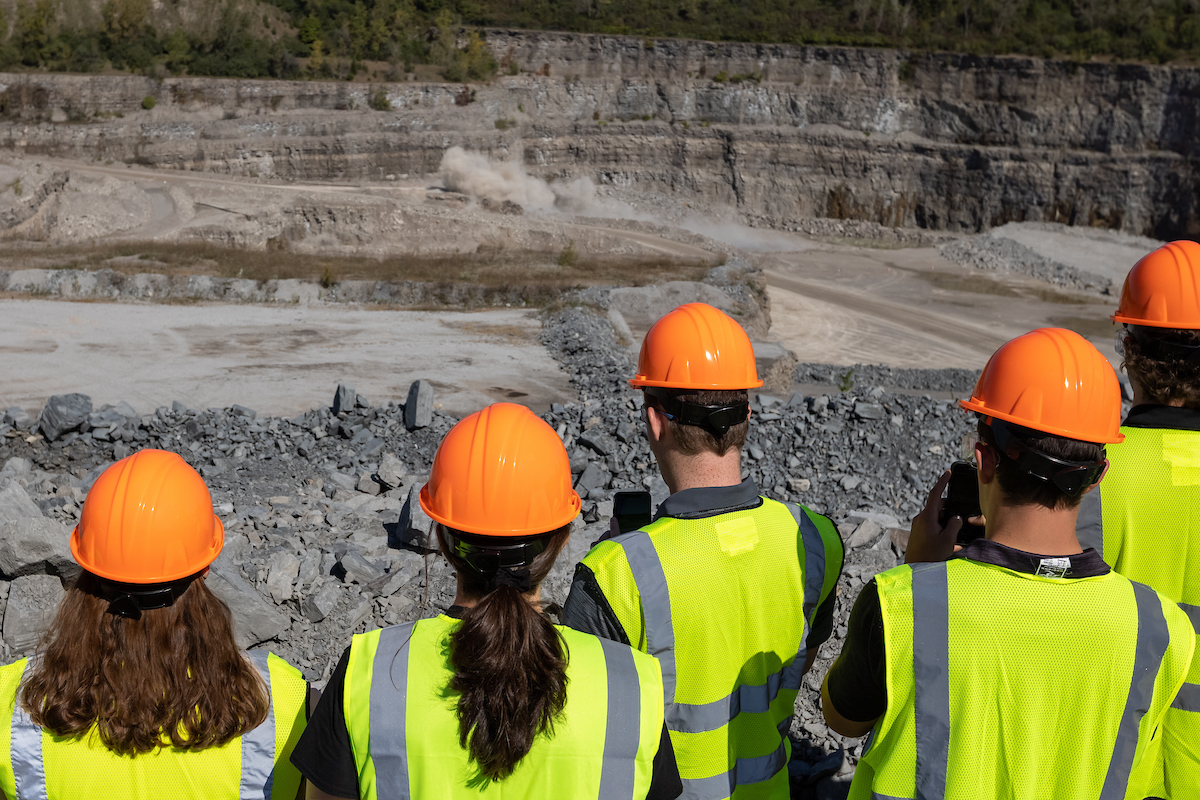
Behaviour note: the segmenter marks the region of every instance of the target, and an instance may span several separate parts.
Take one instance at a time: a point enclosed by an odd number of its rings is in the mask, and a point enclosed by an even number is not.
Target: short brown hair
[[[1200,367],[1184,359],[1156,351],[1153,340],[1148,341],[1131,330],[1125,341],[1125,353],[1122,366],[1150,400],[1165,405],[1173,401],[1182,400],[1185,408],[1200,409]],[[1156,337],[1171,342],[1191,346],[1200,346],[1200,330],[1186,330],[1161,329],[1155,331]]]
[[[699,426],[682,424],[668,419],[667,423],[682,452],[688,455],[697,455],[707,451],[723,457],[731,449],[741,450],[745,444],[749,427],[748,419],[731,427],[722,435],[718,436]],[[729,406],[748,402],[748,390],[682,390],[671,392],[672,396],[683,403],[705,406]],[[645,395],[645,402],[662,411],[661,405],[650,395]]]
[[[43,657],[32,665],[19,701],[35,723],[57,735],[71,737],[86,735],[94,725],[105,748],[121,756],[137,756],[166,746],[195,751],[221,746],[266,721],[270,700],[264,681],[235,643],[230,610],[206,588],[202,577],[194,580],[171,606],[142,611],[138,620],[109,612],[109,602],[102,598],[98,577],[84,570],[62,600],[47,636]]]
[[[1022,471],[1013,459],[1001,454],[996,469],[997,478],[1007,500],[1014,505],[1038,505],[1051,510],[1059,510],[1077,507],[1088,487],[1084,486],[1075,494],[1067,494],[1053,482],[1041,480]],[[1103,445],[1058,436],[1010,424],[1009,429],[1015,437],[1032,450],[1061,460],[1077,462],[1098,462],[1104,459]],[[999,453],[994,431],[981,417],[977,426],[979,439]]]

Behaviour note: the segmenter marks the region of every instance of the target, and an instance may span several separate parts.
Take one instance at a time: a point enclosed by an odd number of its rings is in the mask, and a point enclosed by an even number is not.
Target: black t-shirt
[[[886,669],[883,621],[876,583],[873,578],[863,587],[852,609],[842,652],[829,670],[827,685],[830,701],[839,714],[847,720],[862,722],[872,721],[882,716],[887,707]],[[1027,553],[983,538],[970,543],[952,557],[985,563],[1028,574],[1051,574],[1055,577],[1074,578],[1093,577],[1106,574],[1111,570],[1097,552],[1090,548],[1073,556],[1053,557]]]
[[[292,751],[291,762],[311,783],[329,795],[345,798],[359,798],[358,773],[345,721],[343,705],[344,686],[349,654],[348,647],[343,653],[300,739]],[[682,794],[682,785],[668,733],[664,723],[658,750],[654,758],[652,780],[646,800],[671,800]],[[463,609],[456,606],[447,611],[448,616],[460,618]]]

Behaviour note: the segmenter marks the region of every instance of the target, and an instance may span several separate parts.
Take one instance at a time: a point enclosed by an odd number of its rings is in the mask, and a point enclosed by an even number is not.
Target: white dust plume
[[[511,201],[528,210],[552,211],[557,210],[573,213],[587,213],[597,204],[595,186],[590,178],[582,177],[566,183],[556,181],[548,182],[527,174],[522,163],[518,161],[494,161],[479,152],[469,152],[458,146],[453,146],[444,153],[439,169],[445,188],[475,197],[496,202]]]

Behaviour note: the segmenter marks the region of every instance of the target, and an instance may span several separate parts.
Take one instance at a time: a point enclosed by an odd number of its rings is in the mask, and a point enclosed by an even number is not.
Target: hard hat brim
[[[764,381],[758,380],[739,383],[714,385],[715,384],[698,384],[686,382],[664,381],[652,381],[639,376],[628,380],[629,385],[634,388],[664,388],[686,390],[715,391],[734,391],[758,388],[764,386]]]
[[[223,549],[225,534],[223,523],[218,516],[213,514],[214,530],[212,549],[198,565],[176,573],[164,573],[160,575],[150,576],[144,574],[123,574],[113,570],[99,567],[89,559],[82,555],[78,524],[73,530],[70,539],[70,548],[73,558],[80,567],[97,576],[118,582],[134,584],[149,584],[164,583],[188,577],[208,567],[219,555]]]
[[[431,519],[450,529],[478,535],[500,538],[530,536],[553,532],[572,522],[580,514],[582,503],[578,493],[572,490],[569,507],[558,516],[534,530],[505,528],[478,524],[463,520],[455,520],[434,510],[428,496],[428,483],[422,487],[418,497],[420,507]]]
[[[969,400],[959,400],[958,405],[967,411],[977,412],[989,417],[994,417],[1033,430],[1079,441],[1085,441],[1097,444],[1116,444],[1125,441],[1125,435],[1118,431],[1115,435],[1098,438],[1081,438],[1077,431],[1070,431],[1062,428],[1028,420],[1011,414],[991,409],[973,397]]]
[[[1167,322],[1156,320],[1148,320],[1118,313],[1109,316],[1114,323],[1121,323],[1135,325],[1139,326],[1179,330],[1193,330],[1200,329],[1200,322],[1193,324],[1183,324],[1172,322]]]

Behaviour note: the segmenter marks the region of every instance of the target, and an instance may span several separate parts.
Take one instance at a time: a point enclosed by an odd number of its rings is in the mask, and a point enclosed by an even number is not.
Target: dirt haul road
[[[178,399],[192,408],[225,407],[238,403],[264,413],[290,416],[330,402],[337,383],[349,383],[376,405],[405,400],[411,381],[426,378],[435,386],[435,401],[450,413],[467,414],[491,402],[510,399],[543,411],[550,403],[576,397],[563,371],[536,339],[541,327],[535,312],[500,309],[473,313],[372,310],[338,307],[277,308],[248,305],[197,306],[87,303],[8,299],[0,302],[0,408],[19,406],[36,410],[52,394],[79,392],[91,394],[96,405],[127,400],[142,414]]]

